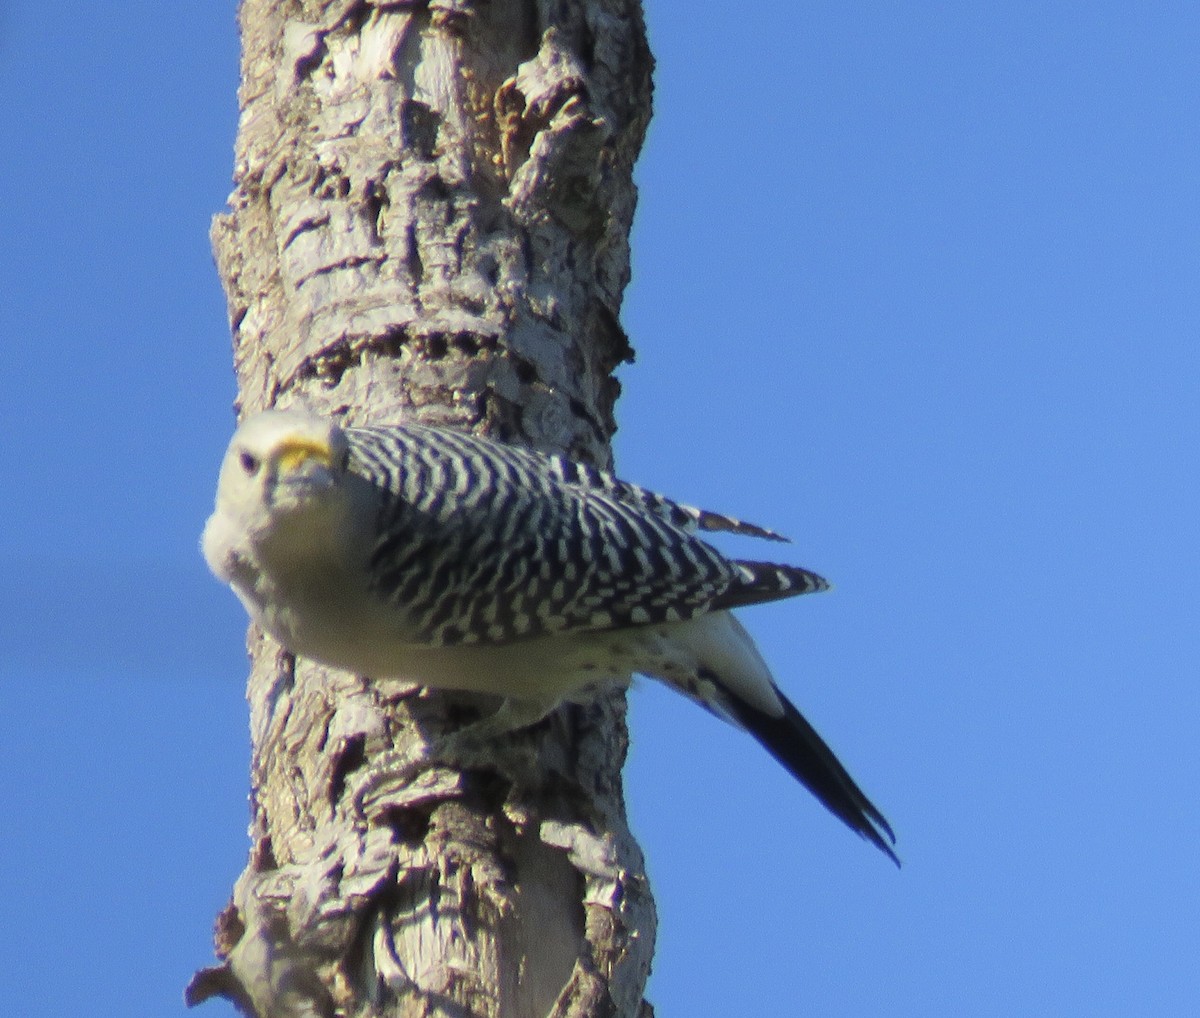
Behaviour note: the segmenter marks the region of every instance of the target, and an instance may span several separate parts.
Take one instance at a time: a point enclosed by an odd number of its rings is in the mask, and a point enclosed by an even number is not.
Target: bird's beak
[[[327,467],[332,467],[333,454],[329,443],[316,440],[296,438],[286,441],[279,450],[276,456],[276,460],[280,474],[285,475],[294,471],[310,460],[316,461]]]

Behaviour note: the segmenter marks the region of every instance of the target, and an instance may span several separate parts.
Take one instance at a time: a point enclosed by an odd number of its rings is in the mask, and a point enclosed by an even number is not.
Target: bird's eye
[[[239,458],[239,462],[243,470],[248,476],[252,476],[258,472],[260,465],[260,460],[249,452],[242,452]]]

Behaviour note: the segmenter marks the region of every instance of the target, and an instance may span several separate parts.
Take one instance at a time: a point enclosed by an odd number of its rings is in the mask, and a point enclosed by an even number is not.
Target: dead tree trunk
[[[632,354],[617,318],[629,273],[628,234],[636,196],[630,175],[650,114],[650,62],[638,0],[243,0],[241,114],[231,211],[214,222],[213,241],[230,308],[241,412],[299,403],[359,423],[417,417],[606,463],[618,385],[610,373]],[[656,922],[639,850],[625,824],[620,772],[627,746],[622,695],[566,710],[498,749],[494,773],[429,764],[415,775],[402,766],[432,737],[481,708],[479,701],[369,680],[296,660],[252,629],[249,698],[253,741],[251,854],[217,927],[218,966],[199,972],[188,989],[189,1004],[220,994],[259,1018],[302,1016],[648,1016],[644,993]]]

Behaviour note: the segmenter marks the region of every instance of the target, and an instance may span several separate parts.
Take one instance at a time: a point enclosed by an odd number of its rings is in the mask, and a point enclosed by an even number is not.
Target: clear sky
[[[794,559],[831,577],[833,593],[744,612],[778,678],[893,822],[905,868],[899,871],[826,814],[747,738],[646,682],[634,692],[628,798],[657,892],[661,933],[650,997],[664,1015],[1170,1015],[1200,1012],[1198,441],[1200,437],[1200,8],[1182,3],[869,4],[761,2],[746,7],[648,0],[657,69],[656,116],[641,165],[633,280],[623,317],[639,358],[621,371],[617,465],[630,480],[791,533]],[[0,865],[0,1012],[27,1016],[182,1015],[181,990],[193,969],[211,961],[210,928],[244,862],[248,751],[240,606],[206,574],[196,546],[233,416],[228,330],[205,232],[230,188],[238,46],[232,2],[160,5],[67,1],[51,8],[9,3],[0,14],[0,126],[7,191],[0,205],[0,345],[6,370],[0,465]]]

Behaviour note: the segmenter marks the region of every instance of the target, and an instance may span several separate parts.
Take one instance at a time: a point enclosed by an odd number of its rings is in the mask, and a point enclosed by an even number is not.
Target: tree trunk
[[[628,234],[636,196],[630,174],[649,119],[651,63],[638,0],[242,0],[243,58],[235,192],[213,228],[213,245],[229,301],[241,412],[300,403],[357,424],[417,417],[607,464],[618,385],[610,372],[632,354],[617,319],[628,274]],[[562,711],[496,748],[496,767],[460,772],[441,763],[408,766],[437,735],[496,703],[370,680],[296,660],[253,628],[248,693],[253,738],[250,860],[217,924],[218,966],[198,972],[188,989],[189,1004],[221,994],[258,1018],[301,1016],[649,1016],[642,994],[653,951],[655,916],[639,850],[626,827],[620,772],[627,744],[622,693]]]

